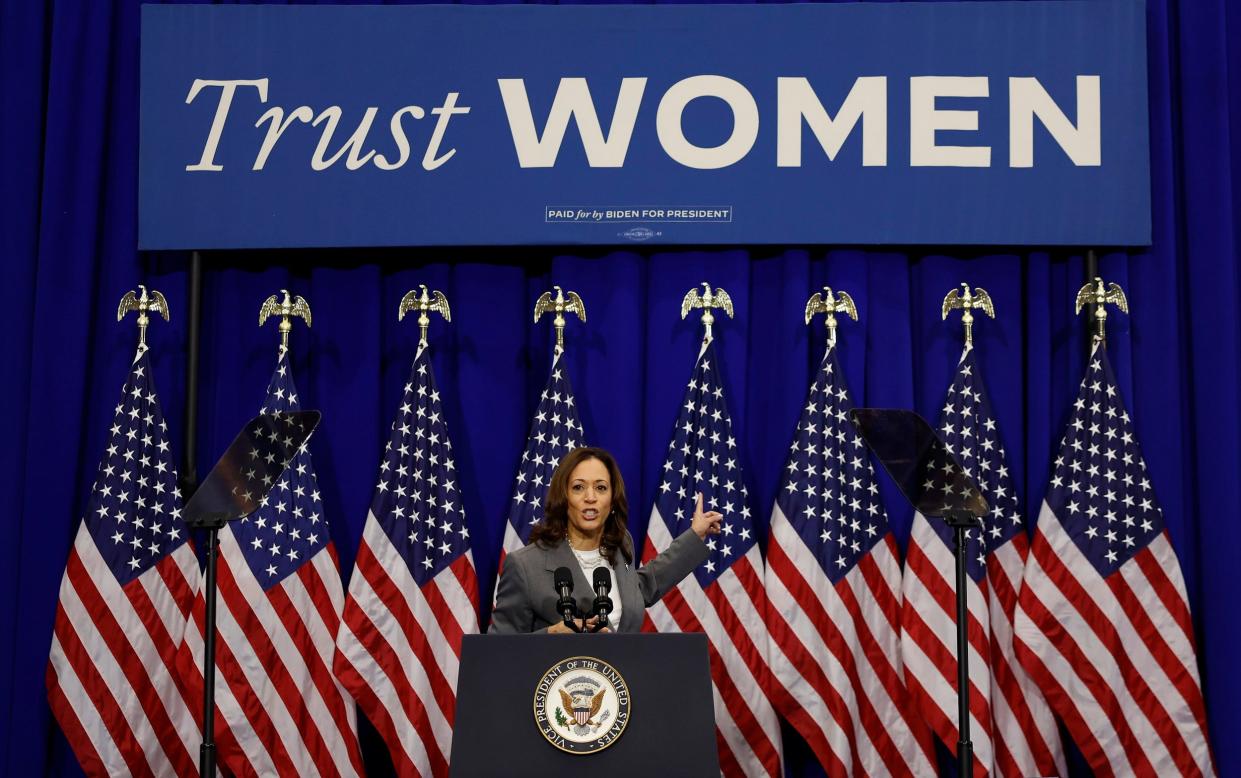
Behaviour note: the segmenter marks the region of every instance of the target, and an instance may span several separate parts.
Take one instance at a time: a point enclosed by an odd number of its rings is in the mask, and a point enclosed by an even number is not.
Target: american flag
[[[505,555],[524,546],[528,540],[532,526],[542,520],[544,498],[552,475],[561,458],[571,450],[582,445],[583,432],[562,351],[555,356],[547,383],[531,423],[530,432],[516,479],[503,541],[501,564]]]
[[[90,775],[195,775],[200,731],[179,682],[174,662],[200,575],[181,515],[181,503],[164,420],[155,391],[147,349],[140,347],[117,405],[107,447],[68,561],[61,585],[46,679],[50,706],[85,772]]]
[[[946,446],[981,489],[992,511],[983,520],[983,530],[967,530],[967,586],[971,731],[977,775],[1027,776],[1067,775],[1057,724],[1043,696],[1016,660],[1013,649],[1013,624],[1029,543],[997,429],[973,350],[967,347],[950,388],[938,431]],[[947,747],[955,754],[959,738],[957,703],[955,534],[945,521],[917,514],[914,519],[903,581],[902,647],[907,683],[918,708]],[[933,475],[926,488],[937,488]]]
[[[775,706],[809,743],[828,775],[934,775],[930,734],[914,712],[902,676],[899,653],[900,569],[896,544],[880,500],[874,474],[865,446],[848,415],[853,406],[833,348],[829,347],[811,388],[799,422],[773,512],[766,578]]]
[[[253,513],[226,526],[219,534],[216,670],[216,721],[219,761],[237,775],[356,775],[362,773],[354,704],[332,674],[332,660],[344,597],[337,561],[308,449],[304,445],[274,484]],[[286,352],[282,350],[261,412],[294,422],[282,413],[301,410]],[[204,600],[199,595],[183,648],[182,665],[192,661],[194,670],[186,673],[197,697],[202,694]]]
[[[1096,345],[1078,395],[1038,521],[1021,589],[1015,631],[1016,655],[1043,691],[1097,775],[1213,775],[1215,771],[1206,734],[1205,713],[1195,654],[1192,625],[1182,575],[1104,347]]]
[[[447,427],[426,346],[417,352],[379,469],[379,478],[366,521],[337,642],[334,671],[384,738],[398,775],[447,775],[462,635],[478,632],[478,586]]]
[[[710,338],[703,343],[675,426],[650,522],[642,561],[648,562],[690,527],[698,491],[702,493],[706,509],[722,512],[721,534],[707,540],[711,553],[706,561],[647,611],[647,628],[665,632],[705,632],[708,639],[720,762],[725,775],[781,775],[781,745],[778,721],[767,695],[770,681],[763,572],[737,447],[725,402],[719,366]]]

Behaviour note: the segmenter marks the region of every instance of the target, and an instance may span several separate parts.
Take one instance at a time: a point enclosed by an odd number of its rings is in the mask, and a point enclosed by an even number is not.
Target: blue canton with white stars
[[[429,349],[424,347],[417,354],[385,449],[371,511],[405,561],[417,583],[422,586],[469,549],[469,536],[457,483],[450,439],[429,357]]]
[[[865,445],[849,415],[853,402],[840,370],[835,348],[829,348],[811,388],[797,428],[777,500],[782,512],[814,555],[833,585],[846,576],[857,564],[889,531],[888,518],[881,505],[874,473]]]
[[[553,473],[561,458],[571,450],[582,445],[583,429],[579,419],[574,397],[562,356],[555,360],[532,423],[510,506],[508,521],[517,532],[523,543],[528,542],[531,528],[542,519],[547,487]]]
[[[1163,517],[1154,495],[1129,417],[1120,396],[1105,348],[1096,347],[1078,395],[1060,452],[1054,464],[1054,473],[1046,500],[1070,536],[1102,576],[1110,575],[1158,536],[1164,529]]]
[[[138,577],[186,541],[188,535],[181,518],[181,501],[167,436],[167,429],[154,388],[147,349],[141,349],[133,364],[115,412],[108,445],[90,496],[84,522],[102,556],[118,582],[123,585]]]
[[[274,484],[263,484],[271,488],[253,513],[229,525],[256,580],[267,590],[278,584],[328,544],[329,533],[309,451],[304,444]],[[266,400],[259,412],[283,419],[282,414],[301,410],[286,353],[282,353],[269,384]]]
[[[748,494],[738,462],[739,454],[724,396],[720,371],[713,344],[709,341],[696,364],[683,401],[662,473],[657,499],[660,514],[670,527],[674,538],[690,528],[696,504],[696,492],[702,492],[705,511],[719,511],[723,516],[720,535],[708,537],[706,544],[710,550],[707,560],[694,571],[700,584],[704,589],[756,543],[754,525],[748,503]]]
[[[966,473],[977,483],[992,510],[982,520],[982,530],[967,529],[967,572],[977,582],[985,573],[986,556],[1024,530],[1024,523],[995,422],[973,350],[969,349],[963,356],[952,384],[942,414],[939,433],[946,446]],[[951,550],[955,548],[954,530],[945,522],[936,518],[928,518],[929,524]],[[936,488],[935,480],[930,480],[923,487]]]

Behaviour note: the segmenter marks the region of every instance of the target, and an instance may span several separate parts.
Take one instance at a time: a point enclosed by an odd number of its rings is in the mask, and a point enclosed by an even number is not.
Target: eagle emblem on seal
[[[578,726],[585,727],[597,724],[592,721],[602,706],[605,691],[601,690],[592,696],[585,693],[578,693],[572,694],[561,688],[559,691],[563,706],[567,710],[571,711]]]

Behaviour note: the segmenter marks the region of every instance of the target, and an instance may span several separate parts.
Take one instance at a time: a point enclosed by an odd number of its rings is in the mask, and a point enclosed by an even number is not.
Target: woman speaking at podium
[[[595,570],[602,567],[610,572],[613,607],[606,630],[637,633],[643,624],[644,611],[710,555],[704,539],[720,532],[721,513],[703,510],[702,497],[699,493],[691,526],[656,557],[637,570],[632,538],[627,531],[628,502],[619,468],[611,454],[600,448],[582,447],[569,452],[559,464],[549,484],[543,520],[534,526],[528,545],[506,556],[492,616],[491,633],[573,633],[562,619],[553,577],[557,569],[566,568],[573,574],[572,595],[582,612],[589,612],[596,595],[591,585]],[[589,629],[595,626],[593,618],[577,625]]]

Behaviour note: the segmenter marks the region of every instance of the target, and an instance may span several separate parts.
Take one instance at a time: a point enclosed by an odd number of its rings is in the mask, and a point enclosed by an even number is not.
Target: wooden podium
[[[706,638],[703,634],[584,634],[580,635],[468,635],[463,640],[450,768],[452,776],[536,776],[540,778],[577,772],[596,778],[642,775],[719,776],[719,769]],[[589,701],[597,667],[606,678],[622,678],[622,683],[603,683],[610,703],[596,713],[575,707],[587,724],[577,728],[579,743],[565,738],[575,725],[568,696],[560,694],[566,683],[575,700]],[[591,714],[607,723],[592,727]]]

